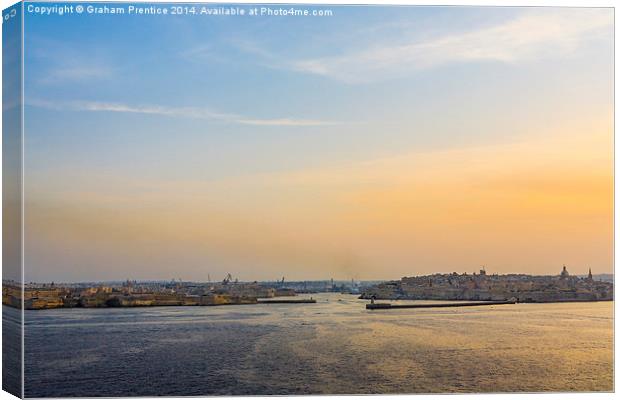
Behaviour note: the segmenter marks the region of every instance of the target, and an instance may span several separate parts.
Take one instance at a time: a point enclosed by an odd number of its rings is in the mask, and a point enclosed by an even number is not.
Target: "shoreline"
[[[273,300],[254,299],[240,302],[230,302],[206,304],[193,303],[189,304],[173,304],[159,303],[148,304],[140,303],[117,305],[119,304],[111,305],[109,304],[101,306],[92,307],[78,305],[74,306],[42,307],[23,307],[24,310],[29,310],[34,311],[54,309],[94,309],[117,308],[140,308],[163,307],[206,307],[223,306],[246,305],[280,304],[313,304],[318,302],[314,299],[310,298],[311,299],[293,299],[289,300],[285,299]],[[2,302],[2,305],[15,309],[20,310],[23,308],[18,306]]]
[[[407,308],[411,309],[418,308],[437,308],[460,307],[486,306],[501,305],[524,304],[540,304],[563,303],[587,303],[613,301],[613,299],[600,299],[594,300],[572,299],[566,300],[544,301],[510,301],[512,300],[504,301],[482,301],[470,302],[448,303],[420,304],[403,304],[381,303],[374,303],[366,304],[366,309],[371,310],[378,310],[401,309]]]
[[[368,310],[376,310],[430,308],[442,308],[463,307],[482,306],[503,305],[526,304],[549,304],[572,303],[584,303],[613,302],[615,299],[598,299],[594,300],[576,299],[541,301],[473,301],[451,300],[423,299],[399,299],[396,301],[460,301],[456,303],[406,304],[380,303],[366,303],[364,307]],[[73,306],[65,307],[29,308],[25,307],[24,310],[37,311],[55,309],[91,309],[142,308],[165,307],[204,307],[227,306],[243,305],[286,304],[316,304],[318,300],[311,298],[312,299],[270,300],[258,299],[254,302],[243,302],[211,304],[143,304],[121,305],[111,305],[96,307]],[[2,305],[18,310],[23,308],[4,303]],[[377,299],[380,300],[391,300],[389,299]]]

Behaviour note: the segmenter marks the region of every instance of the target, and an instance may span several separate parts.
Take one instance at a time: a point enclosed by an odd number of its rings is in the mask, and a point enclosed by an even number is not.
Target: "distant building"
[[[460,300],[503,301],[513,298],[520,302],[586,301],[613,300],[613,282],[592,281],[591,269],[587,277],[570,276],[565,265],[562,270],[559,275],[535,276],[522,274],[490,275],[482,268],[479,275],[440,274],[403,278],[399,281],[382,282],[364,289],[360,298],[392,299],[425,300]]]

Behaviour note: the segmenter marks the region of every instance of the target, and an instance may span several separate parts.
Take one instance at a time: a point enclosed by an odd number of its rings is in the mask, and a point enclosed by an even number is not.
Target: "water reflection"
[[[315,304],[290,305],[278,304],[249,306],[50,310],[26,312],[26,395],[32,397],[163,395],[359,393],[497,392],[514,391],[612,391],[613,303],[518,304],[483,307],[374,311],[364,310],[365,302],[349,295],[323,294],[314,296],[319,301]]]

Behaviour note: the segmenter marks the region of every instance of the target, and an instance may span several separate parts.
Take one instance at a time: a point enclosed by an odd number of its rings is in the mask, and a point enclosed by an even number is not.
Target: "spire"
[[[589,268],[588,279],[590,281],[594,280],[593,279],[592,275],[591,268]]]

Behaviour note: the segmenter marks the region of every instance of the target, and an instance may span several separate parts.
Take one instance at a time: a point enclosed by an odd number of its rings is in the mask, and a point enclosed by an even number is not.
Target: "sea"
[[[314,294],[299,296],[316,298],[317,304],[268,304],[210,307],[169,307],[36,310],[25,312],[25,397],[172,396],[437,393],[613,391],[613,302],[496,305],[476,307],[375,310],[365,310],[366,301],[344,294]],[[20,311],[3,306],[4,319]]]

